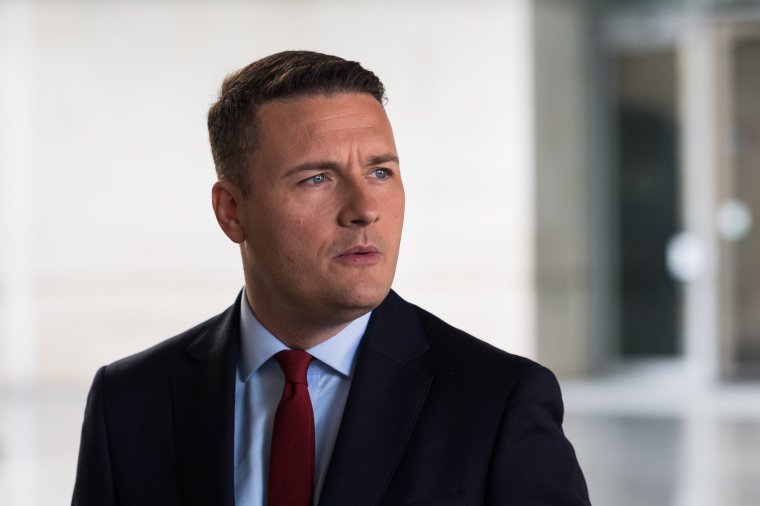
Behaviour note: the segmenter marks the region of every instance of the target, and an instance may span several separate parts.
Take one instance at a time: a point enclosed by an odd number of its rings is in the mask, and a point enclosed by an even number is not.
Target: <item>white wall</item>
[[[237,249],[220,233],[211,212],[209,195],[214,176],[204,117],[225,74],[271,52],[293,48],[313,49],[360,61],[384,79],[390,100],[387,109],[395,129],[407,190],[407,218],[395,288],[404,296],[458,326],[507,350],[530,355],[534,353],[532,235],[532,164],[530,0],[458,2],[239,1],[37,1],[0,2],[0,23],[22,27],[0,38],[0,69],[13,71],[15,78],[0,78],[2,117],[28,118],[30,127],[21,130],[6,120],[0,132],[0,149],[17,157],[1,157],[2,194],[17,197],[0,208],[0,318],[0,382],[88,382],[98,366],[162,340],[226,308],[243,284]],[[18,25],[18,4],[28,5],[26,24]],[[29,303],[22,312],[11,310],[19,299]]]
[[[592,165],[594,158],[588,150],[590,126],[588,97],[600,98],[589,89],[597,84],[592,81],[588,36],[593,27],[589,20],[586,0],[534,0],[535,80],[535,147],[536,205],[535,210],[536,250],[536,310],[539,316],[536,327],[537,355],[540,360],[558,374],[568,376],[586,376],[592,367],[591,354],[594,332],[592,314],[606,314],[597,307],[599,302],[606,304],[609,296],[599,293],[594,282],[605,270],[599,259],[601,247],[594,247],[594,240],[607,240],[609,232],[595,230],[594,223],[606,218],[610,213],[596,211],[603,206],[596,204],[608,191],[601,176],[607,177],[608,168],[598,169]]]

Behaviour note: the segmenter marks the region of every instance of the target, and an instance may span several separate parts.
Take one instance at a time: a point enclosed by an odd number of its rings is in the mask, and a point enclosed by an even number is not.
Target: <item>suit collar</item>
[[[384,301],[373,313],[359,350],[356,369],[319,502],[321,506],[337,504],[350,504],[375,505],[380,503],[416,423],[433,379],[431,375],[411,367],[410,362],[428,351],[429,345],[414,307],[391,291]]]
[[[374,310],[359,348],[356,369],[320,499],[319,505],[348,504],[376,505],[380,503],[415,425],[433,380],[431,375],[412,368],[410,363],[428,350],[429,345],[414,307],[391,291],[382,304]],[[234,394],[239,340],[240,302],[241,293],[234,304],[223,313],[207,323],[200,336],[188,346],[187,351],[199,364],[173,379],[173,391],[178,452],[183,483],[188,504],[218,504],[229,506],[234,505]]]
[[[425,335],[415,307],[405,301],[393,291],[391,290],[383,302],[374,310],[362,343],[364,347],[371,348],[396,363],[405,364],[422,354],[429,348],[429,343]]]
[[[234,304],[224,312],[207,323],[199,336],[185,350],[199,362],[196,366],[175,377],[172,384],[179,463],[187,504],[199,505],[214,504],[229,506],[234,504],[234,387],[239,336],[240,302],[241,293]]]
[[[200,333],[198,337],[187,347],[186,351],[192,356],[200,361],[205,361],[211,358],[216,353],[226,347],[238,338],[240,331],[240,305],[244,292],[242,289],[232,306],[228,308],[222,313],[213,318],[204,324],[205,328]],[[233,337],[236,339],[229,339]]]

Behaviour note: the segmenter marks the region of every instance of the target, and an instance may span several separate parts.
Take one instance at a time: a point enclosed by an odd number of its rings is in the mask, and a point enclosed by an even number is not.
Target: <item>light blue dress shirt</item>
[[[235,465],[235,497],[237,505],[264,506],[266,502],[271,435],[275,413],[284,388],[284,375],[279,365],[271,356],[289,348],[272,334],[257,320],[243,295],[241,299],[241,346],[238,363],[235,398],[235,433],[234,437]],[[367,326],[371,312],[354,321],[333,337],[307,351],[314,357],[307,372],[308,387],[314,414],[315,428],[315,467],[314,504],[317,504],[336,438],[348,394],[355,365],[356,351]]]

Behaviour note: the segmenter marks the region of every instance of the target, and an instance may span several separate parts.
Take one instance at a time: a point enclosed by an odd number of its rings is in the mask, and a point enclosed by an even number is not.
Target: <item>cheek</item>
[[[405,200],[403,191],[401,191],[391,199],[387,212],[391,219],[395,228],[400,230],[403,224],[405,208]]]
[[[298,212],[287,216],[284,226],[292,236],[292,240],[296,242],[308,243],[318,233],[320,220],[318,214],[315,212],[303,213],[305,212]]]
[[[261,232],[258,236],[269,242],[270,246],[266,247],[271,262],[276,262],[280,269],[303,270],[310,267],[330,256],[331,248],[335,247],[340,235],[337,225],[337,204],[330,195],[316,194],[309,198],[298,199],[281,192],[271,192],[265,202],[261,199],[258,216],[260,220],[253,226]],[[403,217],[403,193],[391,195],[383,195],[387,202],[386,212],[393,217],[386,225],[394,230],[386,229],[389,236],[399,231]]]
[[[274,233],[279,246],[280,253],[292,264],[307,264],[314,255],[324,250],[325,244],[329,242],[329,234],[324,225],[326,217],[316,209],[309,212],[296,212],[286,213],[281,216]]]
[[[259,212],[252,217],[258,224],[253,226],[266,231],[266,235],[274,237],[279,241],[289,242],[302,237],[302,233],[310,228],[313,218],[308,206],[302,203],[281,195],[277,199],[277,194],[273,193],[272,198],[262,204]]]

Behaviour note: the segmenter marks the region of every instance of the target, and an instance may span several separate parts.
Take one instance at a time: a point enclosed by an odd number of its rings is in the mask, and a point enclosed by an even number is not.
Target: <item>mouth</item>
[[[336,258],[338,261],[352,265],[371,265],[377,263],[380,259],[381,254],[378,248],[372,245],[359,245],[350,248],[339,254]]]

